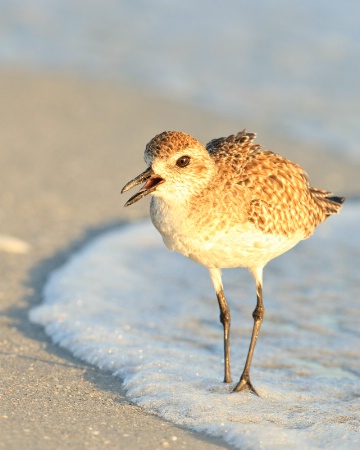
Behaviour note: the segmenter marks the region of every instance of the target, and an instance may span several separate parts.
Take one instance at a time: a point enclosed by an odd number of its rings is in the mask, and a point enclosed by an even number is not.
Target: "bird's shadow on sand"
[[[122,404],[127,403],[129,407],[140,408],[127,398],[120,378],[114,376],[108,371],[100,369],[75,357],[66,349],[55,344],[45,332],[42,326],[29,322],[29,311],[42,302],[44,286],[52,272],[65,264],[72,255],[84,247],[91,241],[101,235],[126,225],[129,221],[113,221],[86,230],[81,237],[69,243],[66,247],[49,257],[42,260],[30,269],[25,284],[27,294],[23,299],[26,307],[12,307],[2,313],[11,319],[11,325],[31,340],[39,341],[45,350],[57,358],[41,359],[41,362],[51,365],[73,368],[79,368],[83,373],[84,379],[90,382],[100,390],[111,392],[115,394],[115,401]],[[200,441],[213,443],[226,448],[232,448],[220,439],[196,433],[184,427],[172,424],[178,428],[187,431]],[[17,357],[26,359],[30,362],[39,361],[39,358],[24,354],[18,354]],[[142,410],[143,414],[153,415]]]
[[[63,362],[48,360],[42,361],[49,364],[59,364],[63,366],[87,368],[90,370],[85,372],[85,377],[94,380],[94,367],[76,358],[67,350],[53,343],[50,338],[45,332],[43,327],[30,322],[29,317],[29,310],[41,303],[43,299],[43,289],[48,279],[52,272],[66,263],[72,255],[85,246],[89,242],[101,234],[122,226],[126,223],[116,221],[94,228],[90,228],[84,232],[82,236],[51,256],[42,260],[31,268],[24,283],[26,288],[27,293],[23,299],[27,306],[23,307],[12,307],[3,313],[12,320],[12,326],[16,327],[22,334],[33,340],[39,341],[48,352],[61,358]],[[38,358],[28,355],[20,356],[31,361]],[[121,396],[123,392],[120,380],[118,386],[118,392]],[[100,381],[101,388],[108,389],[107,383],[102,386]],[[102,375],[106,372],[101,372]]]

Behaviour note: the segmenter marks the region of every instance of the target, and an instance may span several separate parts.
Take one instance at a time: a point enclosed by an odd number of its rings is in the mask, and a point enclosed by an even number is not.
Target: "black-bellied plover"
[[[244,131],[236,135],[212,140],[205,146],[189,135],[180,132],[168,131],[155,136],[146,146],[144,157],[149,168],[124,186],[122,193],[141,183],[146,183],[124,206],[130,205],[151,193],[151,218],[154,225],[161,234],[166,245],[171,250],[175,250],[198,263],[208,268],[216,292],[224,334],[224,383],[232,382],[230,371],[230,311],[224,295],[221,274],[223,268],[245,267],[249,269],[255,279],[257,296],[257,303],[253,314],[254,324],[248,353],[243,372],[233,391],[248,389],[257,395],[250,379],[250,367],[264,312],[262,296],[262,270],[269,261],[287,251],[312,234],[316,226],[333,214],[338,213],[345,199],[311,186],[303,169],[298,165],[253,143],[256,134]]]

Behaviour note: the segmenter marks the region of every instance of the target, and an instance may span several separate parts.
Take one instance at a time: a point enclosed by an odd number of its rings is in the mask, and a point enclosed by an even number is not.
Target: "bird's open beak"
[[[140,184],[145,182],[144,186],[133,196],[125,203],[125,207],[130,205],[136,202],[145,196],[149,194],[155,190],[159,184],[163,183],[165,180],[154,173],[150,166],[148,169],[129,182],[122,188],[121,193],[123,193]]]

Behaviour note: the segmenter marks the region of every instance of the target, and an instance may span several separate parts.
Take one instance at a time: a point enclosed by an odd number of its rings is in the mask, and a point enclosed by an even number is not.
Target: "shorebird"
[[[125,207],[133,204],[148,194],[152,194],[150,209],[152,222],[160,233],[166,246],[208,268],[220,309],[220,321],[223,326],[224,352],[224,383],[232,382],[230,370],[230,311],[224,294],[221,273],[221,269],[239,267],[248,268],[255,280],[257,301],[253,316],[253,329],[246,362],[241,376],[233,391],[249,390],[258,396],[250,378],[250,369],[254,351],[264,313],[262,293],[263,283],[262,279],[263,269],[269,261],[287,251],[312,234],[317,226],[331,215],[338,213],[345,198],[336,196],[329,192],[312,187],[304,170],[298,165],[254,143],[255,134],[244,131],[237,134],[212,140],[205,146],[191,136],[181,132],[167,131],[155,136],[146,146],[144,158],[149,168],[126,184],[121,192],[125,192],[137,185],[145,183],[143,187],[125,203]]]

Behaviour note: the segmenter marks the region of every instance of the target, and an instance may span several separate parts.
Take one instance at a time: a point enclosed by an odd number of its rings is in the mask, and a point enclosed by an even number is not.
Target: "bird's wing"
[[[298,165],[275,153],[263,149],[259,144],[253,144],[256,134],[243,132],[224,138],[214,139],[207,144],[207,148],[219,168],[219,172],[227,171],[232,181],[225,186],[232,190],[232,195],[243,195],[247,210],[248,220],[264,232],[289,235],[302,230],[304,237],[309,236],[317,225],[329,215],[323,205],[324,201],[330,201],[330,193],[312,188],[309,183],[306,172]],[[234,189],[235,184],[239,189]]]
[[[231,135],[227,137],[223,137],[211,140],[206,146],[207,150],[217,163],[225,163],[230,165],[233,159],[238,166],[239,160],[245,160],[248,154],[261,148],[261,146],[253,143],[253,142],[256,137],[256,133],[248,133],[244,130],[235,135]]]

